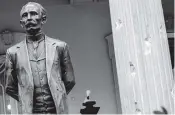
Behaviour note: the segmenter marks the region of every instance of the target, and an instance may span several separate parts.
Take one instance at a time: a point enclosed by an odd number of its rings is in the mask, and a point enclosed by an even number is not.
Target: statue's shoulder
[[[61,40],[58,38],[52,38],[47,36],[47,40],[52,43],[55,44],[60,47],[64,47],[68,44],[66,42]]]
[[[16,53],[19,48],[22,47],[20,46],[26,43],[24,43],[25,41],[24,40],[8,48],[7,51],[10,53]]]

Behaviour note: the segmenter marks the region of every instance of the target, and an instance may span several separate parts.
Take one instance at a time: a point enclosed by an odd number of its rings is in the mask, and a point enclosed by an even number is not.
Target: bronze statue
[[[67,94],[71,91],[75,84],[75,79],[72,65],[69,53],[68,45],[63,41],[56,39],[51,38],[45,35],[42,30],[42,26],[46,23],[46,10],[38,3],[34,2],[30,2],[23,6],[20,13],[21,18],[20,23],[22,27],[26,32],[26,38],[21,42],[11,47],[7,50],[6,57],[6,75],[7,79],[6,88],[6,93],[18,101],[21,107],[21,114],[28,113],[28,114],[35,113],[40,113],[67,114],[68,112],[67,98]]]

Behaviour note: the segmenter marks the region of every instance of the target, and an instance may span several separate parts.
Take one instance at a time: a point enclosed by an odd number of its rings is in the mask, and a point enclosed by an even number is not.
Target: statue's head
[[[22,7],[20,14],[20,23],[22,27],[27,33],[31,35],[35,35],[39,33],[40,32],[41,32],[42,27],[46,22],[46,11],[41,4],[34,2],[28,2],[27,4]]]

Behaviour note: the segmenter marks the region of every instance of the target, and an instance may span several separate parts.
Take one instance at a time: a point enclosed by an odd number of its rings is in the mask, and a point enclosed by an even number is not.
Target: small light
[[[7,105],[7,109],[10,110],[11,110],[11,105]]]
[[[87,96],[90,96],[91,91],[89,90],[87,90],[86,93]]]

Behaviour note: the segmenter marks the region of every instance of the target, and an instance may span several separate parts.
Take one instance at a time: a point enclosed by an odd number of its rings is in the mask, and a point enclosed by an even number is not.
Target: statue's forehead
[[[35,11],[40,12],[40,9],[38,5],[34,4],[26,4],[28,5],[24,6],[23,10],[22,8],[22,13],[31,11]]]

